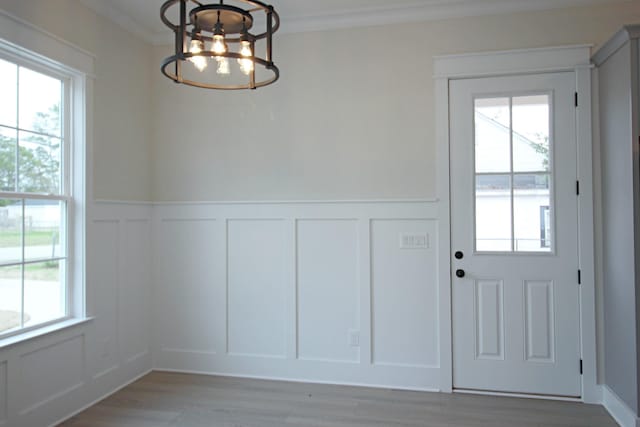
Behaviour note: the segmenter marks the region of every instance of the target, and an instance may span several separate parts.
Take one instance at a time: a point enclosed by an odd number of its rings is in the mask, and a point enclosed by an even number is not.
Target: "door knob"
[[[456,273],[455,273],[458,278],[462,278],[465,277],[465,271],[461,269],[456,270]]]
[[[463,252],[459,251],[455,252],[455,255],[454,255],[456,259],[461,260],[459,259],[463,259],[464,255]]]

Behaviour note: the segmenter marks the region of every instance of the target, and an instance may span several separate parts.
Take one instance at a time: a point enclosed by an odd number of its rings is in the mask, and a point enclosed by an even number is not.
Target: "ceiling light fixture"
[[[245,89],[254,89],[274,83],[279,77],[279,70],[272,60],[273,34],[279,29],[280,21],[279,16],[273,7],[256,0],[219,0],[219,3],[204,4],[196,0],[167,0],[161,8],[161,19],[175,34],[175,51],[173,55],[164,59],[161,65],[162,73],[175,82],[201,88],[230,90]],[[264,47],[264,58],[257,56],[256,48]],[[172,22],[166,15],[177,16],[178,22]],[[264,27],[256,33],[252,33],[253,27]],[[214,59],[216,67],[212,70],[208,67]],[[239,64],[232,68],[231,63]]]

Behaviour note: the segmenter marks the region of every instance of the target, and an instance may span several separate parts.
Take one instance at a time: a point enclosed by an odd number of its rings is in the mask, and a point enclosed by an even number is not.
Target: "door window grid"
[[[549,93],[474,99],[474,130],[475,206],[475,252],[551,252],[553,245],[550,220],[554,217],[551,197],[552,179],[551,172],[552,148],[550,134],[551,106]],[[547,212],[544,218],[540,213],[541,206],[546,206]],[[541,239],[542,226],[545,230],[545,237]]]

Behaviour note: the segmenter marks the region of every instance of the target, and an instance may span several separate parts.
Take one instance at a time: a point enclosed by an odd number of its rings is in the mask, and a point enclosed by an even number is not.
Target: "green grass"
[[[25,280],[53,281],[57,282],[59,279],[59,268],[57,262],[44,262],[46,263],[32,264],[25,264]],[[11,267],[6,267],[0,268],[0,279],[17,279],[21,278],[21,266],[13,266]]]
[[[25,234],[25,246],[35,246],[50,245],[54,242],[58,243],[59,239],[56,237],[59,230],[53,229],[49,229],[45,230],[29,231]],[[18,230],[0,230],[0,248],[21,246],[21,232]]]

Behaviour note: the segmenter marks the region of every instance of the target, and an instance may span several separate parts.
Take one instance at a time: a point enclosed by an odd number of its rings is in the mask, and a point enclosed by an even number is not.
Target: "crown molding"
[[[593,59],[594,64],[598,66],[602,65],[607,59],[615,53],[628,41],[640,38],[640,25],[630,25],[622,28],[594,54]]]
[[[342,10],[329,14],[302,16],[283,16],[282,30],[286,33],[294,33],[342,29],[360,27],[422,22],[461,18],[547,10],[606,3],[611,3],[611,0],[539,0],[535,1],[519,0],[435,0],[411,5],[389,5],[384,7]],[[635,0],[620,0],[630,2]]]
[[[286,34],[344,29],[351,28],[421,22],[468,17],[538,11],[616,2],[638,2],[638,0],[464,0],[432,0],[424,2],[405,5],[392,4],[380,7],[370,7],[354,9],[342,9],[329,13],[297,16],[287,15],[286,10],[280,12],[282,23],[281,32]],[[106,0],[79,0],[86,6],[102,16],[109,19],[152,45],[165,45],[173,43],[173,36],[167,31],[158,32],[139,23],[125,11],[119,10]],[[273,0],[276,5],[278,0]]]

